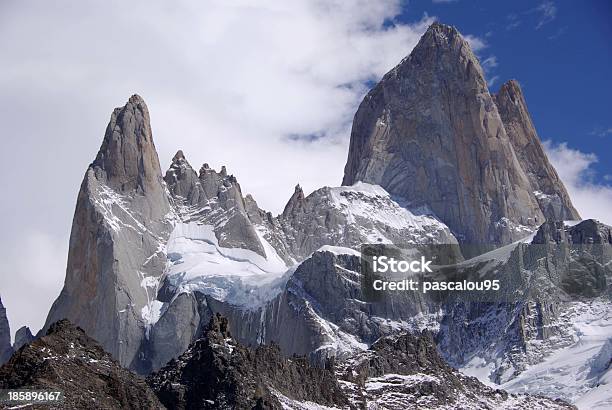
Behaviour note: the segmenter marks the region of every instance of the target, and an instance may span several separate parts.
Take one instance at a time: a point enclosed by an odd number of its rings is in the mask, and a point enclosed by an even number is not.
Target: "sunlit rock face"
[[[506,93],[503,89],[498,100],[504,103],[504,116],[500,116],[496,101],[489,92],[480,64],[466,40],[452,27],[435,23],[428,30],[410,55],[386,75],[364,98],[355,116],[343,184],[350,185],[358,181],[381,185],[391,194],[402,197],[413,207],[426,206],[446,224],[463,244],[505,244],[523,237],[544,221],[546,215],[555,215],[547,204],[539,204],[536,192],[542,184],[550,195],[558,195],[561,201],[559,214],[575,216],[575,212],[561,183],[548,162],[530,123],[524,124],[528,117],[526,110],[517,118],[506,106]],[[518,142],[513,145],[512,138],[518,141],[527,137],[540,157],[527,159],[525,154],[518,154],[516,149],[524,147]],[[544,163],[525,169],[530,160]],[[540,179],[529,174],[540,174],[546,172]],[[510,120],[507,131],[504,117]],[[542,181],[533,187],[532,181]]]

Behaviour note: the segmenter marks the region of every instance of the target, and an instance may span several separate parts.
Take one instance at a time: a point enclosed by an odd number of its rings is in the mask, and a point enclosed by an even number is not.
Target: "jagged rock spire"
[[[31,343],[34,339],[34,337],[30,330],[28,326],[23,326],[18,329],[15,335],[15,342],[13,348],[16,351],[20,349],[23,345]]]
[[[180,162],[181,160],[185,160],[185,158],[184,154],[182,150],[178,150],[177,152],[172,159],[172,162]]]
[[[286,217],[293,214],[298,211],[303,207],[303,202],[305,197],[301,185],[297,184],[291,197],[285,207],[282,214],[285,218]]]
[[[112,188],[122,192],[136,190],[157,194],[161,193],[161,170],[157,153],[154,146],[148,109],[144,101],[140,96],[135,94],[128,101],[125,106],[115,109],[106,130],[102,145],[92,166],[97,170],[97,174],[104,173],[105,183]]]
[[[81,327],[104,346],[122,365],[138,368],[139,350],[147,320],[142,310],[148,305],[151,290],[142,285],[145,277],[159,278],[165,265],[165,255],[158,250],[167,240],[171,231],[171,224],[168,218],[171,208],[163,182],[158,158],[153,140],[147,106],[140,96],[134,94],[124,106],[113,110],[101,147],[93,163],[88,167],[78,195],[70,238],[66,277],[62,291],[52,306],[41,334],[54,322],[66,318]]]
[[[529,113],[522,89],[516,80],[510,80],[502,85],[498,93],[494,97],[507,134],[513,146],[520,164],[525,171],[536,194],[540,207],[548,220],[575,220],[580,219],[580,215],[574,207],[568,194],[554,167],[548,160]]]
[[[6,310],[2,303],[1,297],[0,299],[0,366],[4,363],[9,359],[13,352],[11,344],[11,336],[9,322],[6,314]]]
[[[434,22],[429,28],[410,55],[386,75],[365,97],[355,116],[343,184],[348,185],[361,181],[378,184],[394,195],[405,198],[411,206],[426,206],[449,227],[463,243],[492,244],[507,243],[534,230],[545,218],[532,189],[531,184],[517,157],[486,84],[479,62],[467,42],[455,28]]]

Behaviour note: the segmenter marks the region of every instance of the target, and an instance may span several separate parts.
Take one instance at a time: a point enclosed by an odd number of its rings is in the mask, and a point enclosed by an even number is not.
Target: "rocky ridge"
[[[510,80],[501,86],[497,94],[492,96],[506,131],[520,164],[530,181],[533,192],[546,219],[551,221],[578,220],[580,216],[572,204],[568,194],[556,171],[549,161],[541,143],[528,110],[524,95],[520,86],[516,80]]]
[[[278,347],[261,345],[254,349],[243,347],[231,337],[227,320],[216,314],[211,320],[204,337],[194,342],[184,354],[147,379],[166,407],[179,409],[198,408],[306,409],[315,408],[367,409],[379,406],[389,409],[415,409],[419,408],[462,409],[500,408],[504,409],[535,408],[574,408],[564,402],[525,395],[513,395],[486,387],[476,379],[464,376],[446,364],[438,354],[431,333],[413,335],[407,334],[379,339],[370,349],[352,356],[345,361],[328,360],[324,368],[313,367],[305,357],[283,358]]]
[[[0,367],[0,389],[30,388],[50,390],[63,392],[64,397],[62,401],[56,404],[38,405],[38,408],[55,409],[79,409],[88,408],[111,409],[159,409],[163,407],[145,381],[120,365],[80,328],[76,327],[66,320],[62,320],[51,325],[46,335],[18,350],[4,366]]]
[[[34,340],[34,337],[30,330],[28,326],[23,326],[19,328],[15,334],[15,341],[13,347],[14,351],[19,350],[23,346],[30,343]]]
[[[180,409],[185,408],[218,409],[224,408],[259,409],[283,409],[279,396],[302,402],[314,402],[324,405],[348,406],[348,401],[342,392],[332,370],[312,367],[306,358],[295,357],[287,359],[282,356],[278,347],[261,345],[254,349],[246,348],[235,341],[231,336],[227,319],[215,314],[211,319],[204,337],[196,341],[177,360],[173,360],[159,371],[148,378],[149,382],[162,401],[167,407]]]

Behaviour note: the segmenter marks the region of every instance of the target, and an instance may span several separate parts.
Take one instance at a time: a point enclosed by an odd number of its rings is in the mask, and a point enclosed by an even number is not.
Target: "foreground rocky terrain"
[[[459,398],[474,405],[479,394],[484,407],[521,403],[492,392],[441,366],[421,378],[416,369],[390,368],[381,374],[368,370],[356,379],[337,375],[340,368],[374,353],[378,342],[429,330],[444,361],[466,373],[516,392],[525,391],[578,402],[597,392],[587,406],[606,405],[610,366],[610,318],[612,239],[611,228],[593,220],[581,221],[555,171],[547,159],[532,122],[519,84],[511,80],[495,95],[488,90],[479,61],[456,29],[436,23],[430,27],[414,50],[366,95],[355,117],[343,187],[321,187],[307,196],[298,185],[279,216],[262,210],[224,166],[219,172],[204,164],[197,173],[180,150],[163,174],[153,141],[148,110],[143,99],[134,94],[125,105],[113,111],[98,154],[86,172],[77,201],[71,234],[65,285],[37,336],[42,338],[54,322],[67,318],[82,328],[123,366],[143,375],[158,371],[155,388],[173,402],[188,406],[191,380],[182,371],[200,366],[192,357],[220,355],[211,370],[228,376],[214,388],[229,392],[237,371],[248,373],[253,364],[259,374],[262,357],[287,368],[288,378],[314,375],[303,361],[287,364],[281,356],[303,355],[320,369],[333,362],[342,393],[354,404],[364,397],[374,403],[411,390],[414,383],[451,382],[428,399],[432,406],[457,405]],[[364,292],[360,258],[361,244],[394,244],[400,247],[449,246],[458,249],[454,263],[439,267],[435,274],[462,280],[499,280],[502,288],[496,293],[462,292],[433,293],[391,292],[373,301]],[[238,388],[247,398],[257,389],[257,400],[298,408],[305,396],[290,392],[272,376],[264,390],[251,383]],[[228,319],[233,341],[212,346],[205,329],[218,312]],[[12,351],[7,323],[0,308],[0,353]],[[325,405],[336,403],[336,392],[310,391]],[[426,391],[419,388],[413,399],[406,393],[399,406],[413,406]],[[556,361],[578,352],[582,360],[557,368]],[[399,350],[418,342],[407,340],[394,345]],[[181,386],[163,386],[162,374]],[[25,329],[20,332],[19,345],[31,338]],[[455,394],[455,381],[468,390]],[[220,365],[227,360],[238,360],[232,366]]]
[[[56,404],[37,405],[40,408],[65,409],[83,409],[87,408],[98,409],[157,409],[163,407],[142,378],[123,368],[118,363],[81,329],[76,327],[66,320],[62,320],[51,325],[46,335],[19,349],[4,366],[0,367],[0,389],[9,389],[26,388],[60,391],[64,394],[63,400]]]
[[[147,379],[161,400],[168,408],[208,408],[213,409],[232,408],[291,409],[334,408],[369,409],[373,408],[406,409],[442,408],[447,409],[491,409],[495,408],[514,409],[528,408],[537,409],[569,409],[574,407],[560,401],[525,395],[514,395],[487,387],[474,378],[464,376],[446,364],[437,351],[432,335],[428,332],[418,335],[405,334],[380,339],[369,349],[352,356],[345,361],[329,360],[323,368],[313,368],[305,357],[283,358],[277,346],[260,346],[254,349],[243,347],[231,337],[227,320],[219,316],[214,316],[204,337],[191,345],[187,351]]]
[[[227,320],[216,314],[211,320],[203,338],[196,341],[177,360],[173,360],[159,371],[148,378],[149,382],[163,403],[170,408],[192,408],[211,409],[238,408],[243,409],[260,408],[279,409],[283,408],[282,401],[313,402],[326,406],[349,407],[349,400],[344,394],[331,368],[317,368],[312,366],[305,357],[284,358],[277,346],[261,345],[254,349],[246,348],[235,341],[231,336]]]
[[[0,388],[32,388],[64,391],[63,401],[53,404],[38,404],[28,408],[80,409],[84,408],[107,409],[125,408],[142,409],[317,409],[368,409],[372,408],[405,409],[439,408],[450,409],[473,409],[496,408],[511,409],[532,408],[569,409],[574,407],[560,401],[526,395],[514,395],[487,387],[474,378],[467,377],[448,366],[439,355],[430,331],[415,335],[406,334],[379,339],[370,349],[352,356],[346,361],[329,360],[324,367],[314,367],[306,357],[284,357],[276,345],[261,345],[255,348],[245,347],[232,338],[227,319],[217,314],[211,318],[202,338],[197,340],[178,358],[171,361],[159,371],[149,376],[146,382],[138,376],[123,368],[79,328],[65,320],[52,324],[47,335],[21,348],[0,370]]]

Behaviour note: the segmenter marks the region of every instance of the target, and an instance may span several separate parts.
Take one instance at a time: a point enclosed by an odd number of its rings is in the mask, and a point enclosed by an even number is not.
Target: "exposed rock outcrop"
[[[562,401],[526,395],[513,395],[498,389],[493,389],[484,385],[475,378],[466,376],[447,365],[439,355],[431,333],[426,330],[420,334],[404,334],[380,339],[367,351],[357,355],[338,365],[337,373],[345,390],[356,407],[366,409],[381,407],[387,409],[421,409],[425,408],[438,409],[515,409],[532,408],[573,409],[576,408]]]
[[[0,298],[0,365],[4,363],[9,359],[13,352],[13,349],[11,345],[11,336],[9,322],[6,314],[6,310],[2,303],[2,301]]]
[[[545,213],[541,210],[527,172],[533,169],[524,170],[493,99],[489,92],[479,63],[468,44],[454,28],[434,22],[409,56],[387,74],[365,97],[355,116],[343,184],[348,185],[361,181],[380,185],[393,195],[405,198],[411,206],[426,206],[449,227],[463,244],[505,244],[523,237],[544,221]],[[549,173],[543,179],[551,182],[548,192],[565,193],[562,184]],[[514,137],[518,140],[518,135],[510,125]],[[567,199],[566,207],[569,212],[571,205]],[[533,167],[549,169],[547,165]],[[548,162],[544,157],[536,160]],[[545,212],[551,214],[546,204]]]
[[[232,175],[228,175],[225,165],[219,173],[212,169],[206,163],[202,166],[198,175],[187,161],[182,151],[178,151],[174,157],[171,165],[164,178],[179,214],[184,222],[196,221],[201,224],[213,225],[219,245],[224,247],[249,249],[265,257],[266,253],[257,234],[255,227],[249,217],[246,201],[242,194],[241,188],[236,178]]]
[[[314,367],[303,357],[282,358],[277,346],[261,345],[254,349],[244,347],[232,338],[227,320],[216,314],[211,320],[204,337],[194,342],[184,354],[147,379],[164,405],[170,408],[183,408],[307,409],[319,406],[348,409],[366,409],[382,407],[389,409],[414,409],[427,408],[470,409],[493,408],[505,409],[538,408],[569,409],[574,408],[564,402],[525,395],[513,395],[501,390],[495,390],[485,386],[474,378],[466,377],[446,364],[438,353],[431,333],[407,334],[379,339],[370,349],[353,355],[345,360],[328,360],[321,369]]]
[[[288,399],[300,402],[313,402],[323,405],[348,406],[348,401],[334,376],[333,370],[312,367],[305,358],[295,357],[288,360],[282,356],[277,346],[260,346],[254,349],[246,348],[232,339],[227,320],[216,314],[211,319],[204,337],[193,343],[185,353],[151,376],[148,380],[162,402],[167,408],[182,409],[189,408],[212,409],[228,408],[245,409],[283,409],[281,401]]]
[[[164,185],[151,131],[148,109],[141,97],[133,95],[125,106],[114,110],[97,157],[87,170],[78,196],[70,239],[65,283],[60,295],[52,306],[41,334],[55,321],[66,318],[83,328],[124,366],[138,367],[137,353],[145,333],[149,301],[155,296],[157,283],[165,265],[165,255],[162,251],[171,231],[171,209]]]
[[[7,363],[0,368],[0,389],[15,389],[24,388],[63,391],[64,399],[60,403],[41,406],[47,409],[79,409],[88,408],[111,409],[159,409],[163,407],[144,380],[122,367],[80,328],[76,327],[66,320],[62,320],[51,325],[46,335],[17,351]]]
[[[368,242],[413,244],[452,243],[457,242],[446,226],[430,215],[415,215],[396,202],[380,187],[359,183],[352,187],[321,188],[306,197],[298,186],[282,214],[275,218],[259,209],[252,198],[244,200],[249,206],[249,222],[261,235],[259,240],[267,246],[267,261],[242,250],[227,249],[211,244],[210,238],[188,219],[178,223],[168,245],[169,266],[158,300],[163,304],[159,321],[151,327],[146,354],[154,370],[184,351],[190,342],[198,338],[211,315],[220,311],[242,328],[235,330],[239,341],[249,344],[276,342],[285,353],[307,355],[317,349],[317,360],[324,360],[330,349],[318,347],[332,343],[336,336],[327,334],[326,328],[318,322],[308,306],[298,315],[290,305],[304,305],[302,294],[293,294],[302,286],[300,281],[306,281],[313,291],[320,287],[317,269],[329,268],[312,262],[311,258],[319,261],[317,250],[326,245],[337,245],[355,249]],[[345,298],[353,298],[354,294],[341,292],[344,286],[340,283],[338,288],[334,287],[325,303],[334,303],[336,308],[355,309]],[[368,322],[359,327],[351,324],[347,331],[371,342],[381,334],[376,325]],[[206,225],[213,206],[206,208],[191,207],[192,213],[183,215],[198,215],[198,221]],[[292,276],[289,263],[269,264],[274,257],[293,263],[307,259]],[[400,306],[396,310],[414,313],[422,311],[414,307],[419,303]],[[368,315],[357,308],[354,313],[359,321]],[[224,264],[232,264],[231,271],[216,269]]]
[[[530,116],[522,90],[518,82],[513,79],[502,85],[498,93],[493,96],[504,126],[521,166],[526,173],[544,216],[551,221],[574,220],[580,219],[579,214],[573,206],[567,192],[556,171],[549,161],[538,136]]]
[[[16,351],[20,349],[23,346],[30,343],[34,340],[34,337],[30,330],[28,326],[22,326],[15,334],[15,340],[13,348]]]
[[[323,187],[305,197],[299,184],[285,207],[283,213],[276,218],[271,229],[278,231],[290,253],[297,260],[303,260],[313,252],[326,245],[331,245],[358,249],[361,244],[375,243],[450,244],[457,243],[457,240],[446,226],[429,213],[408,208],[405,203],[393,197],[380,187],[364,183],[358,183],[348,187]]]

